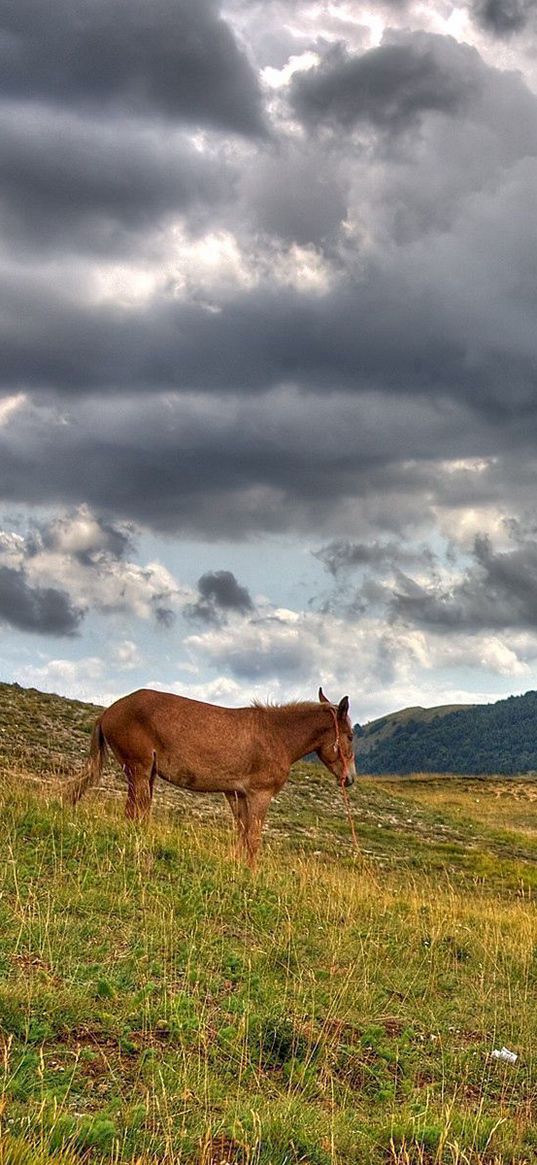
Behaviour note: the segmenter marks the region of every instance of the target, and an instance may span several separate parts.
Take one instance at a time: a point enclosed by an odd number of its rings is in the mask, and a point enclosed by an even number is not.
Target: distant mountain
[[[475,707],[475,705],[464,704],[454,704],[429,708],[425,708],[421,706],[409,707],[384,716],[369,722],[363,726],[354,725],[355,732],[358,738],[356,752],[358,756],[367,754],[381,743],[391,738],[399,727],[408,723],[429,723],[439,717],[443,717],[454,712],[464,711]]]
[[[374,774],[390,773],[403,775],[413,772],[448,772],[466,774],[500,773],[513,774],[537,770],[537,692],[531,691],[522,696],[512,697],[486,705],[451,705],[434,708],[408,708],[355,728],[357,768],[361,773]]]

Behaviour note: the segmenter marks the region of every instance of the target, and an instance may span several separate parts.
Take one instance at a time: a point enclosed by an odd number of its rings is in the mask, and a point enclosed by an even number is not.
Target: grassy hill
[[[536,1165],[535,1100],[537,1093],[537,917],[533,903],[537,888],[537,784],[529,780],[361,779],[350,792],[362,851],[352,853],[347,824],[333,780],[317,766],[299,765],[274,809],[257,878],[234,862],[227,816],[220,814],[216,800],[160,789],[153,821],[145,832],[126,825],[112,773],[76,812],[60,808],[58,790],[67,770],[80,763],[95,709],[4,686],[0,693],[4,747],[0,783],[0,1165],[62,1165],[114,1163],[212,1165]],[[519,1054],[515,1066],[497,1062],[490,1053],[504,1044]]]
[[[60,775],[70,773],[82,764],[89,749],[89,740],[93,724],[102,709],[98,706],[31,689],[25,689],[16,684],[0,683],[0,763],[21,764],[36,773],[44,771]]]

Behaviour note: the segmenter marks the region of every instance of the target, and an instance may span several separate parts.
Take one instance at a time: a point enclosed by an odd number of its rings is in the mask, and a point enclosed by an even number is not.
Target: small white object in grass
[[[501,1050],[495,1049],[492,1052],[492,1058],[513,1064],[517,1061],[519,1055],[502,1046]]]

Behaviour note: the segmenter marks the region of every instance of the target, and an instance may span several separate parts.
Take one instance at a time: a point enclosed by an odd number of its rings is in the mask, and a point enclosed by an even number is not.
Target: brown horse
[[[73,805],[100,776],[107,745],[128,778],[127,816],[134,819],[144,818],[150,810],[155,775],[183,788],[197,792],[223,792],[228,801],[236,823],[239,849],[253,867],[268,806],[286,782],[292,763],[313,751],[344,787],[354,783],[353,729],[349,718],[349,699],[345,696],[337,706],[330,703],[319,688],[319,702],[298,702],[280,706],[259,705],[234,710],[163,692],[141,689],[121,699],[106,709],[93,728],[87,772],[70,784],[68,795]]]

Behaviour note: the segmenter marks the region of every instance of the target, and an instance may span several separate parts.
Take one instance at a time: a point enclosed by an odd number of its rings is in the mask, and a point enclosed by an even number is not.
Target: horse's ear
[[[330,703],[330,702],[324,694],[321,686],[319,689],[319,701],[322,703]]]
[[[338,706],[338,711],[337,715],[339,719],[343,720],[347,718],[349,710],[349,696],[344,696],[341,700]]]

